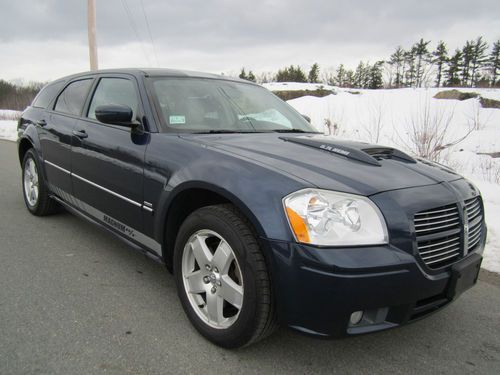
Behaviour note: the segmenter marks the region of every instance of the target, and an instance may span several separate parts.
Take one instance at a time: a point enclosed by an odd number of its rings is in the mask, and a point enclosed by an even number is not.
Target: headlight
[[[289,195],[283,199],[284,206],[290,226],[298,242],[318,245],[331,246],[374,245],[388,243],[388,236],[385,221],[378,207],[368,198],[361,196],[318,189],[304,189]]]

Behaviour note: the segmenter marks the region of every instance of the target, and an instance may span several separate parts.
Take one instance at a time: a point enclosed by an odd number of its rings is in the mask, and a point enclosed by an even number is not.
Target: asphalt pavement
[[[339,340],[322,340],[305,336],[283,328],[266,340],[248,348],[230,351],[216,347],[198,335],[185,316],[177,297],[173,277],[160,265],[131,249],[117,239],[83,220],[65,212],[45,218],[34,217],[25,209],[21,191],[21,176],[15,143],[0,141],[0,374],[202,374],[350,373],[377,374],[385,373],[500,374],[500,276],[483,271],[476,287],[468,291],[456,302],[440,312],[413,324],[385,332]]]

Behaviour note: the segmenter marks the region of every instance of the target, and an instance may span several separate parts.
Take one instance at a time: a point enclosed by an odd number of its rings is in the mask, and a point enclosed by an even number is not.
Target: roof
[[[151,77],[180,77],[203,78],[218,79],[246,83],[253,83],[249,81],[222,75],[194,71],[163,68],[119,68],[117,69],[107,69],[82,72],[61,78],[62,80],[67,80],[81,76],[92,74],[107,73],[116,73],[136,75]]]

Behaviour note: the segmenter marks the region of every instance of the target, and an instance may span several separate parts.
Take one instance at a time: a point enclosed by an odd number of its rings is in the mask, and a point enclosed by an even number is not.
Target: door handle
[[[40,121],[39,119],[36,123],[40,126],[43,127],[47,125],[47,124],[46,120],[42,119]]]
[[[79,138],[82,139],[87,138],[88,136],[88,135],[85,130],[82,130],[78,131],[73,131],[73,135],[74,135]]]

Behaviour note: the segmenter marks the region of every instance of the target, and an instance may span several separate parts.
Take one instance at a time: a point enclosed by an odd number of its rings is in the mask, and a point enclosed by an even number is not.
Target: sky
[[[500,38],[500,0],[417,0],[353,0],[349,1],[329,0],[253,0],[249,1],[229,0],[97,0],[97,36],[99,68],[134,67],[166,67],[236,75],[242,67],[258,72],[272,72],[286,65],[295,64],[307,69],[316,61],[323,70],[332,69],[342,63],[353,68],[361,60],[374,62],[388,57],[398,45],[408,47],[421,38],[431,41],[432,48],[440,40],[444,40],[452,50],[481,35],[490,43]],[[0,79],[21,81],[49,81],[69,74],[89,70],[87,27],[87,0],[0,0]]]

